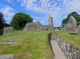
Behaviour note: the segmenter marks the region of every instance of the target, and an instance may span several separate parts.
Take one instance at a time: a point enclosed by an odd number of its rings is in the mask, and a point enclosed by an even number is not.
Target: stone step
[[[0,59],[7,59],[14,58],[14,55],[12,54],[3,54],[5,55],[0,55]]]

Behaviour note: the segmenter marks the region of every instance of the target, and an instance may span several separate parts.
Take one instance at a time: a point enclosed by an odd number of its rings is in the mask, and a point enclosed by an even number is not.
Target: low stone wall
[[[71,44],[63,39],[62,38],[58,38],[57,36],[52,36],[52,39],[54,37],[56,41],[57,40],[60,47],[64,53],[67,56],[68,59],[80,59],[80,49],[74,47],[74,46],[71,45]],[[56,37],[56,38],[55,37]]]
[[[15,31],[13,27],[4,27],[3,35],[4,34],[10,33]]]
[[[80,59],[80,50],[76,48],[75,48],[68,42],[60,39],[59,38],[58,43],[64,53],[68,58],[69,59]]]

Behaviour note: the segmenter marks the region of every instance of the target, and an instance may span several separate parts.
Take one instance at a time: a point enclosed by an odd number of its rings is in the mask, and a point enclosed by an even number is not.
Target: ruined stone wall
[[[62,39],[63,38],[58,38],[57,36],[53,36],[51,37],[56,39],[54,40],[57,40],[60,47],[64,53],[67,57],[69,59],[80,59],[80,49],[73,46],[68,42]]]
[[[13,27],[4,27],[3,35],[4,34],[10,33],[15,31]]]

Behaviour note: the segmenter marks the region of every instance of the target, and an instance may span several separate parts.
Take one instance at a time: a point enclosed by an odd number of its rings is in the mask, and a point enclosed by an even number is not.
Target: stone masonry
[[[49,25],[48,23],[49,27],[53,28],[53,16],[52,18],[51,14],[49,14],[49,20],[48,21]]]
[[[12,32],[14,32],[14,28],[12,27],[4,27],[4,33],[3,31],[4,34]]]
[[[77,23],[74,17],[72,16],[71,16],[67,24],[66,25],[66,29],[70,31],[74,31],[72,32],[76,31],[77,25]]]
[[[56,39],[60,47],[64,53],[67,57],[69,59],[80,59],[80,49],[73,46],[71,46],[73,45],[61,38],[59,38],[55,35],[52,35],[52,39],[53,37],[55,41]]]

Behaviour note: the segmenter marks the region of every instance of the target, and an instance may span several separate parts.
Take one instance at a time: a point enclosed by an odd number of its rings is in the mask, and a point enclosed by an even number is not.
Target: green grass
[[[0,47],[0,54],[14,54],[15,56],[15,58],[13,59],[51,59],[51,53],[50,49],[48,45],[47,32],[45,31],[25,31],[27,32],[23,31],[19,31],[21,32],[17,32],[6,34],[5,34],[2,36],[0,36],[0,42],[17,42],[17,44],[11,45],[0,45],[1,49]],[[11,37],[11,41],[10,39]],[[7,40],[8,39],[10,40]]]
[[[62,31],[57,30],[55,31],[58,37],[60,37],[69,42],[75,47],[80,48],[80,37],[79,37],[75,35],[70,35],[68,31],[60,30]]]

